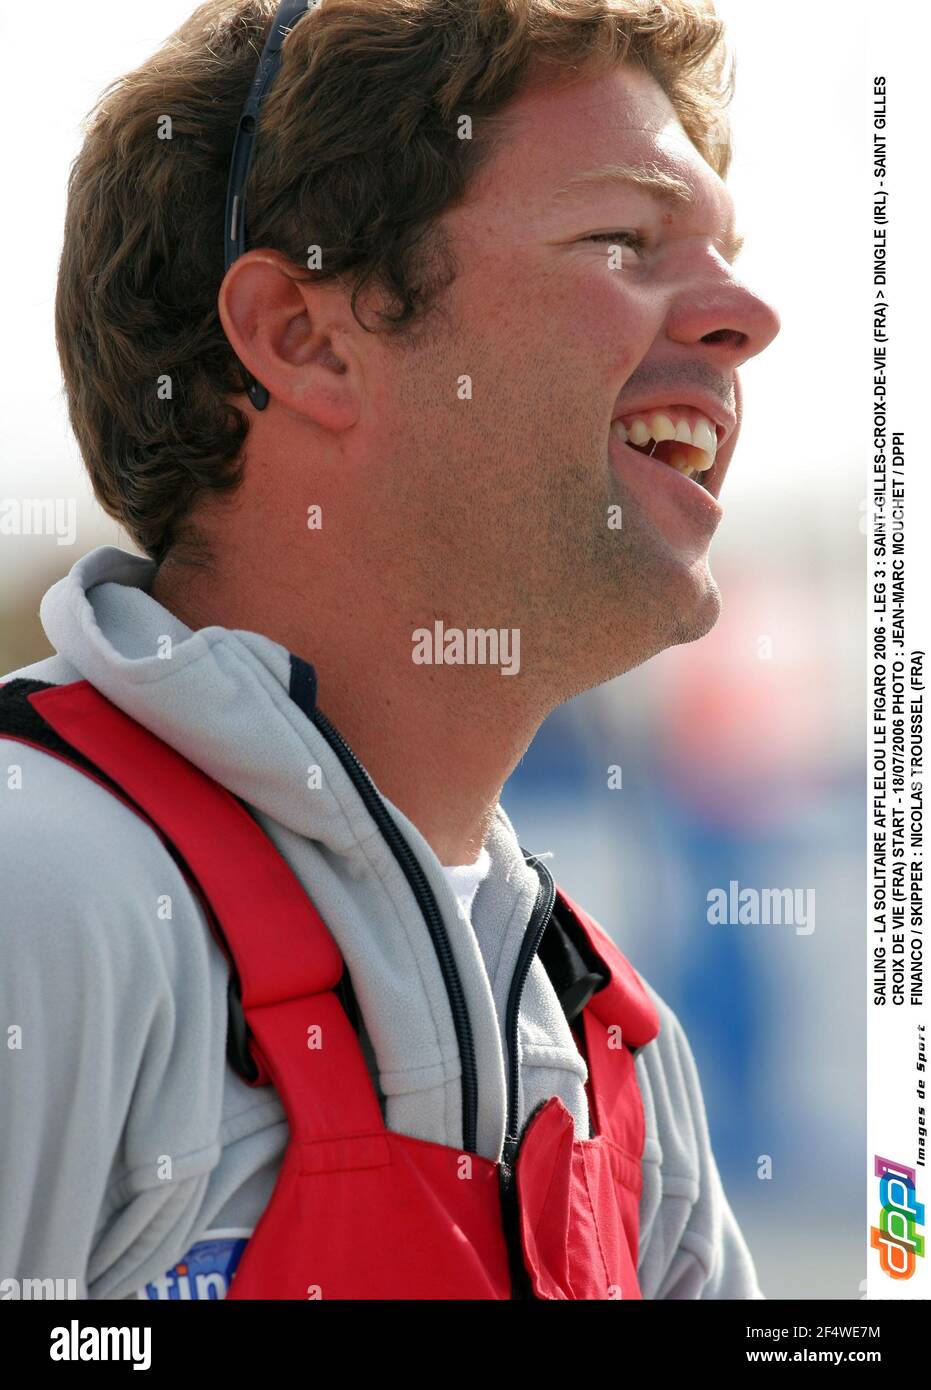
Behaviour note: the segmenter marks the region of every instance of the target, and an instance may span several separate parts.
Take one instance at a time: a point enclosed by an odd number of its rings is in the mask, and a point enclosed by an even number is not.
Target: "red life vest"
[[[477,1154],[387,1130],[358,1037],[335,990],[345,968],[337,945],[287,862],[237,798],[112,704],[86,681],[39,690],[28,697],[33,708],[64,742],[39,741],[13,729],[2,732],[65,759],[117,795],[156,829],[182,868],[238,978],[255,1086],[273,1083],[288,1116],[289,1140],[272,1196],[245,1250],[227,1296],[234,1299],[510,1299],[638,1299],[637,1265],[644,1119],[632,1054],[659,1032],[658,1014],[633,969],[602,929],[558,889],[558,908],[580,929],[609,979],[582,1010],[579,1037],[586,1057],[592,1138],[578,1141],[565,1103],[555,1095],[538,1107],[524,1127],[512,1172]]]

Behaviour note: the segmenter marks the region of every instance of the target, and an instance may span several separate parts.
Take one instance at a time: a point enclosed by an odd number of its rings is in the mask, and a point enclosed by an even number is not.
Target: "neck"
[[[414,664],[411,632],[420,625],[433,631],[433,618],[412,621],[399,612],[386,593],[353,591],[352,584],[327,585],[323,595],[315,582],[305,588],[281,574],[258,574],[246,564],[225,574],[186,569],[168,559],[157,571],[151,596],[192,629],[213,625],[262,633],[313,665],[317,673],[319,706],[357,755],[381,793],[415,825],[444,865],[474,863],[486,838],[502,788],[547,713],[539,701],[528,700],[529,683],[521,675],[503,676],[501,666]]]

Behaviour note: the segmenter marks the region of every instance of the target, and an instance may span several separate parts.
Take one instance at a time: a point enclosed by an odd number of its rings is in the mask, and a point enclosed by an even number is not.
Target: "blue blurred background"
[[[550,718],[507,786],[503,800],[525,847],[549,852],[556,880],[610,931],[632,962],[672,1006],[685,1026],[702,1080],[712,1139],[726,1191],[754,1255],[767,1297],[859,1299],[864,1276],[865,1008],[863,957],[865,801],[861,643],[862,541],[848,511],[843,527],[826,515],[799,522],[792,547],[778,531],[767,546],[761,518],[729,515],[723,526],[742,527],[753,544],[713,566],[727,605],[715,631],[696,645],[668,652],[637,671],[576,700]],[[791,924],[709,925],[707,893],[733,881],[743,887],[815,890],[814,931],[799,934]],[[621,767],[621,789],[609,789],[610,767]]]

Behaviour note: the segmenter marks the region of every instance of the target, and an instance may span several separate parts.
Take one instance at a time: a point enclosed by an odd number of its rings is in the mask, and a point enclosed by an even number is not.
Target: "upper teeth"
[[[652,439],[657,442],[669,440],[691,445],[702,453],[688,457],[693,471],[703,472],[711,468],[715,462],[717,439],[715,426],[708,418],[699,415],[694,425],[690,425],[689,420],[674,409],[667,412],[658,412],[650,415],[626,417],[627,424],[620,420],[613,421],[612,428],[624,442],[642,445]]]

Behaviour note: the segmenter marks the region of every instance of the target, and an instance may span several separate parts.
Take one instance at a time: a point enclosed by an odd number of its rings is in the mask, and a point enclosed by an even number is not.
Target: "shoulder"
[[[157,924],[173,921],[175,903],[197,916],[200,910],[168,848],[154,828],[113,790],[46,746],[35,746],[44,726],[24,702],[29,686],[16,697],[8,688],[17,679],[41,680],[54,685],[69,684],[70,667],[57,656],[2,677],[0,693],[0,855],[11,913],[0,930],[14,931],[19,950],[41,951],[45,945],[68,955],[112,948],[119,959],[130,949],[154,964],[161,958],[166,968],[177,947],[165,953],[166,935]],[[145,977],[151,985],[158,981],[158,971]]]
[[[63,684],[81,679],[81,675],[74,666],[58,653],[54,654],[0,676],[0,686],[18,679],[36,680],[54,684]]]
[[[656,1009],[660,1026],[656,1038],[636,1052],[636,1066],[643,1096],[647,1140],[652,1161],[660,1163],[668,1173],[677,1175],[684,1189],[697,1190],[701,1132],[706,1123],[704,1104],[696,1064],[685,1030],[673,1008],[647,981],[640,977],[648,996]]]
[[[227,966],[213,939],[203,909],[158,833],[114,794],[60,758],[0,734],[0,875],[4,884],[5,910],[0,918],[1,1002],[8,1027],[19,1026],[22,1072],[34,1085],[66,1092],[71,1084],[86,1092],[102,1123],[124,1130],[120,1159],[126,1180],[151,1163],[141,1098],[147,1096],[163,1124],[170,1109],[178,1107],[172,1129],[188,1151],[193,1127],[205,1138],[215,1131],[225,1054]],[[196,1095],[200,1108],[195,1126],[184,1108]]]
[[[132,951],[135,965],[168,966],[170,953],[165,953],[166,934],[162,924],[172,922],[175,900],[191,899],[182,875],[156,831],[119,798],[91,777],[49,752],[0,733],[0,854],[7,907],[1,929],[18,953],[55,951],[67,962],[112,951],[114,970]],[[137,995],[144,981],[154,988],[161,972],[149,970],[132,990]],[[119,974],[118,983],[131,984]]]
[[[227,966],[200,904],[172,856],[154,829],[114,794],[59,758],[0,734],[0,877],[5,885],[0,927],[0,1169],[11,1176],[0,1201],[0,1243],[16,1270],[81,1276],[81,1290],[118,1287],[146,1258],[170,1264],[173,1239],[196,1219],[210,1175],[220,1162],[226,1097]]]

